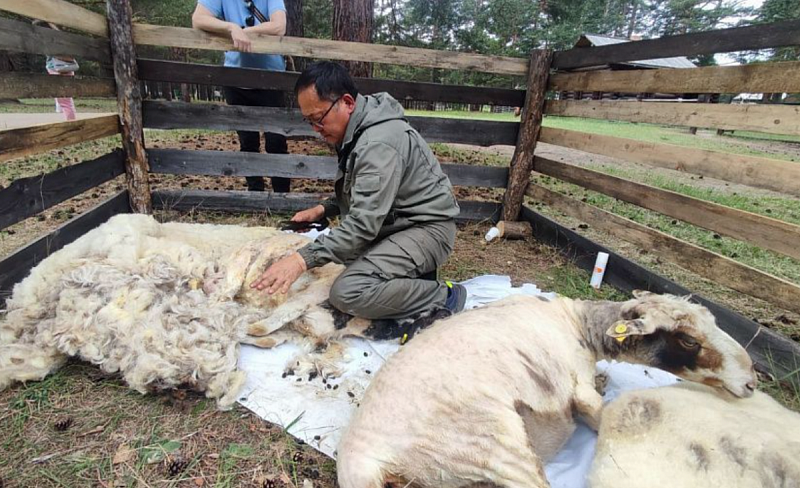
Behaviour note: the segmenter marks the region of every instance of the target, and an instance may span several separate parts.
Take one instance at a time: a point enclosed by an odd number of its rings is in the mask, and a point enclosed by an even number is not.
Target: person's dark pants
[[[265,107],[280,107],[284,106],[283,92],[275,90],[246,89],[231,87],[224,87],[225,98],[228,105],[256,106]],[[286,137],[281,134],[265,132],[265,152],[275,154],[288,154],[288,147]],[[260,152],[260,133],[252,131],[237,131],[240,143],[240,152]],[[272,188],[276,192],[289,192],[291,179],[281,177],[271,177]],[[263,177],[257,176],[246,177],[248,191],[264,191],[265,185]]]

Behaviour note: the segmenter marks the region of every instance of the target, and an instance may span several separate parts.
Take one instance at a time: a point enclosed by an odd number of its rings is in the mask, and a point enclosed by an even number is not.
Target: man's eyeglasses
[[[323,121],[333,108],[341,99],[342,97],[340,96],[333,101],[331,105],[321,117],[313,121],[308,118],[304,117],[303,120],[308,123],[313,127],[320,129],[324,129]]]

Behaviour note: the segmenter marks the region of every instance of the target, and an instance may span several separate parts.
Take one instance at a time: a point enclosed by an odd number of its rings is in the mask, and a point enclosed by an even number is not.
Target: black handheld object
[[[284,220],[279,222],[280,230],[287,230],[300,233],[312,230],[322,231],[329,226],[329,222],[327,218],[323,218],[322,220],[313,222],[297,222],[289,220]]]

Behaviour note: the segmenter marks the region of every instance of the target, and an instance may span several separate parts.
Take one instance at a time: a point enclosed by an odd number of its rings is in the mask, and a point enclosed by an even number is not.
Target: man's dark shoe
[[[453,314],[461,312],[464,308],[467,297],[467,291],[465,287],[459,284],[448,281],[444,281],[448,288],[448,295],[444,306]]]

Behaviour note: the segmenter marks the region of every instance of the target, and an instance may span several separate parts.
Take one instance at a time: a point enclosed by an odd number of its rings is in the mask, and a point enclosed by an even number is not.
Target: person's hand
[[[266,290],[270,295],[276,292],[287,293],[292,284],[307,270],[306,262],[299,253],[295,252],[290,255],[283,258],[273,264],[255,281],[249,286],[260,291]]]
[[[241,27],[232,24],[231,31],[230,30],[232,40],[234,45],[234,49],[243,52],[252,52],[252,42],[248,36]]]
[[[296,222],[316,222],[320,220],[324,217],[325,209],[323,205],[317,205],[315,207],[298,212],[291,218],[291,221]]]

